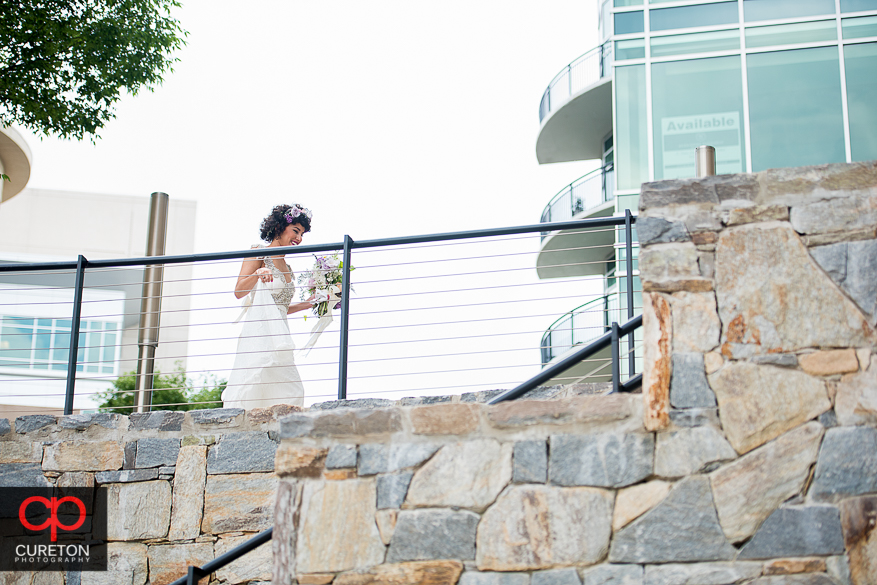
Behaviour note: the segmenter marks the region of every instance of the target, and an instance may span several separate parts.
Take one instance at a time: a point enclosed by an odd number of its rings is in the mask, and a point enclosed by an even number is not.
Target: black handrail
[[[171,585],[197,585],[203,577],[208,577],[210,574],[234,561],[263,544],[271,540],[273,535],[273,527],[260,533],[251,539],[241,544],[202,566],[189,566],[187,575],[171,583]]]

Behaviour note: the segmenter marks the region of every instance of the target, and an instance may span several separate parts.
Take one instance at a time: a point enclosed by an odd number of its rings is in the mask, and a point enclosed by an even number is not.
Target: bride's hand
[[[265,283],[273,281],[273,276],[270,271],[267,267],[263,267],[256,270],[254,274],[257,275],[258,279]]]

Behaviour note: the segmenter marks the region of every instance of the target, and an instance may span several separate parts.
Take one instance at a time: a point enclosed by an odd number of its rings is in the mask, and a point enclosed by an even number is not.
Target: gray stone
[[[797,367],[798,363],[797,355],[793,354],[787,354],[779,353],[775,354],[757,355],[752,357],[751,360],[753,363],[760,364],[773,365],[783,367]]]
[[[273,509],[276,497],[277,477],[272,473],[207,475],[204,490],[203,513],[200,532],[204,534],[214,534],[244,531],[262,531],[273,525],[274,516]],[[187,505],[196,506],[201,502],[196,498],[191,498]],[[348,482],[328,482],[334,484],[339,484]],[[198,489],[201,485],[191,487]]]
[[[159,470],[153,467],[148,469],[138,469],[115,471],[105,471],[95,473],[95,481],[100,484],[113,483],[128,483],[133,482],[148,481],[157,479],[159,475]]]
[[[836,583],[824,573],[805,573],[801,574],[797,574],[763,577],[752,581],[747,585],[836,585]]]
[[[824,556],[844,553],[844,544],[842,532],[840,514],[837,508],[826,506],[779,508],[765,520],[754,535],[741,550],[738,559],[768,559],[786,557]]]
[[[122,469],[134,469],[137,449],[137,440],[126,443],[124,447],[123,458],[123,462]]]
[[[877,278],[877,240],[863,240],[865,241],[845,242],[811,248],[810,254],[836,284],[842,287],[858,305],[862,310],[872,317],[872,325],[877,314],[877,288],[873,284]]]
[[[803,234],[842,231],[850,231],[855,229],[872,227],[877,221],[877,195],[866,196],[849,194],[846,196],[820,200],[802,205],[793,205],[790,214],[790,222],[796,231]]]
[[[0,420],[0,436],[6,435],[11,432],[11,425],[8,419],[4,418]]]
[[[657,181],[643,184],[641,188],[640,203],[640,210],[684,204],[699,203],[718,204],[719,200],[714,185],[717,180],[713,179],[678,179]]]
[[[377,484],[377,509],[400,508],[406,496],[410,482],[413,476],[413,472],[409,471],[400,473],[383,475],[378,477]]]
[[[167,535],[171,511],[172,491],[169,481],[148,481],[144,482],[107,484],[99,493],[105,493],[107,500],[107,539],[124,541],[162,538]]]
[[[470,392],[461,394],[460,398],[460,402],[467,403],[485,403],[502,393],[504,390],[485,390],[487,391]]]
[[[0,466],[0,487],[48,487],[51,485],[43,474],[41,467],[39,463],[7,463]]]
[[[31,432],[56,423],[56,416],[39,414],[37,415],[30,415],[17,417],[15,421],[15,428],[16,432],[21,434]]]
[[[90,413],[88,414],[80,414],[64,416],[60,418],[60,425],[62,428],[76,430],[84,430],[95,424],[108,429],[117,429],[120,421],[123,420],[123,416],[115,413]]]
[[[810,490],[810,496],[818,501],[836,502],[846,497],[877,492],[877,429],[866,427],[839,427],[827,430],[819,454],[812,486]]]
[[[833,428],[839,426],[838,419],[834,408],[821,414],[818,418],[819,423],[823,425],[826,428]]]
[[[400,510],[387,555],[387,562],[396,562],[441,559],[471,560],[475,558],[475,542],[479,516],[469,511],[454,511],[446,509],[431,509],[427,510]]]
[[[135,460],[135,468],[145,468],[156,467],[175,464],[180,448],[180,440],[175,438],[161,439],[163,438],[145,438],[137,440],[137,448]]]
[[[689,241],[690,237],[683,222],[671,222],[661,218],[653,217],[639,217],[636,222],[636,228],[640,245],[647,245],[655,243],[663,243]]]
[[[164,466],[159,468],[158,473],[164,475],[171,475],[171,476],[175,474],[176,467],[177,466],[174,465],[170,466]]]
[[[450,395],[444,395],[442,396],[431,396],[409,397],[403,397],[400,401],[400,406],[414,406],[444,403],[451,403],[454,397]]]
[[[644,585],[732,585],[760,576],[762,569],[762,563],[756,562],[715,562],[711,563],[683,564],[650,565],[646,567]]]
[[[340,444],[331,447],[326,458],[325,468],[330,469],[351,468],[356,467],[357,461],[357,449],[356,445],[348,445]]]
[[[833,556],[825,559],[826,562],[827,572],[835,581],[841,585],[853,585],[852,580],[849,562],[848,558],[844,555],[839,556]]]
[[[522,441],[514,443],[513,468],[513,481],[517,483],[545,483],[547,479],[548,465],[548,453],[546,440],[532,440],[530,441]]]
[[[220,408],[216,409],[202,409],[190,411],[189,413],[194,423],[207,425],[228,423],[232,421],[237,417],[245,413],[245,410],[240,408]]]
[[[653,469],[654,437],[650,434],[616,434],[606,433],[585,435],[552,435],[550,440],[549,477],[551,483],[568,486],[622,487],[636,483],[651,475]]]
[[[694,409],[672,410],[668,413],[671,423],[678,427],[695,427],[707,425],[719,425],[718,409],[714,408],[708,409]]]
[[[274,460],[277,444],[269,438],[266,432],[253,431],[227,434],[221,437],[218,443],[210,448],[207,460],[207,474],[267,472],[274,470]]]
[[[706,478],[696,476],[685,479],[674,488],[664,501],[624,528],[615,533],[609,553],[609,562],[638,563],[657,563],[731,560],[736,552],[725,537],[719,524],[709,483]]]
[[[725,438],[716,428],[709,426],[702,426],[658,434],[655,452],[655,464],[654,473],[660,477],[682,477],[698,472],[711,463],[735,459],[737,454]]]
[[[340,400],[328,401],[314,404],[310,406],[310,410],[331,410],[341,408],[385,408],[393,406],[393,400],[383,399],[368,398],[364,399]]]
[[[309,435],[314,430],[314,417],[306,413],[294,413],[280,419],[280,438],[297,438]]]
[[[142,413],[131,413],[130,418],[131,428],[135,430],[152,430],[156,429],[162,431],[180,431],[185,417],[185,413],[181,411],[153,411]]]
[[[531,578],[530,585],[581,585],[581,581],[575,568],[568,568],[566,569],[557,569],[544,571],[540,571],[532,573]]]
[[[711,408],[716,406],[716,397],[707,382],[705,371],[703,353],[673,353],[672,358],[672,368],[670,392],[670,403],[675,408]]]
[[[358,473],[361,476],[373,475],[379,473],[387,473],[418,465],[433,455],[438,449],[439,445],[428,443],[403,443],[397,444],[374,443],[361,445],[359,450]]]
[[[643,585],[643,567],[635,564],[602,564],[585,571],[583,575],[583,585]]]
[[[530,576],[525,573],[487,572],[466,571],[460,578],[458,585],[528,585],[530,582]]]

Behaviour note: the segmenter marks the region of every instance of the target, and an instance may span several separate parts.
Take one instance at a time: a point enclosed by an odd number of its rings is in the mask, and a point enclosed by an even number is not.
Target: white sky
[[[314,226],[304,243],[338,242],[347,234],[360,239],[537,223],[543,208],[557,191],[599,164],[594,161],[539,166],[535,156],[539,101],[550,79],[568,63],[597,44],[597,4],[594,0],[492,1],[248,1],[187,1],[177,15],[190,34],[173,73],[153,92],[124,98],[95,145],[24,135],[34,153],[30,187],[144,196],[162,190],[173,198],[197,200],[196,253],[247,248],[258,240],[258,222],[279,202],[300,202],[314,211]],[[559,314],[577,305],[573,299],[543,312]],[[539,334],[527,341],[537,358]],[[546,317],[536,329],[543,329],[554,320]]]

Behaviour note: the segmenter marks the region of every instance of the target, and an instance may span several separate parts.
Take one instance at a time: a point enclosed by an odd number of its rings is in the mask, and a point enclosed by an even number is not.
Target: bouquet
[[[343,278],[343,262],[337,254],[326,256],[315,256],[315,262],[311,271],[302,273],[298,278],[298,282],[302,286],[301,299],[306,300],[313,296],[312,302],[316,303],[313,310],[316,316],[322,317],[328,314],[330,310],[339,308],[341,304],[340,300]],[[351,266],[350,271],[355,269]],[[350,290],[354,290],[351,285]]]

